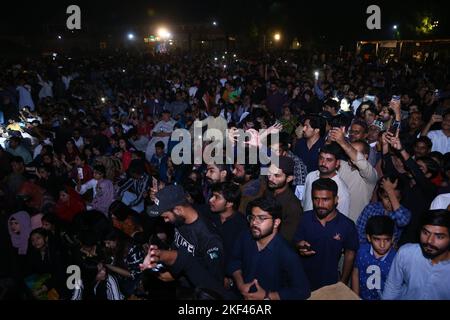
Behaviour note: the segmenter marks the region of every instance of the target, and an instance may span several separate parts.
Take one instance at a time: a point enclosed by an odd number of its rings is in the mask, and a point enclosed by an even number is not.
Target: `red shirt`
[[[60,200],[56,203],[55,212],[58,218],[66,222],[72,222],[73,218],[78,214],[85,210],[85,204],[83,200],[79,194],[72,188],[68,188],[69,200],[70,201],[64,202]]]

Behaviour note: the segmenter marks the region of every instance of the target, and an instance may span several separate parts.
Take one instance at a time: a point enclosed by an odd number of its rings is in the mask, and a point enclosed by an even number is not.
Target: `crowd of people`
[[[0,90],[0,275],[1,299],[85,300],[162,299],[231,299],[264,300],[308,299],[313,291],[342,282],[363,299],[450,299],[450,81],[447,61],[436,55],[425,61],[370,58],[349,53],[331,54],[280,52],[269,54],[195,54],[181,53],[155,54],[119,52],[79,58],[61,55],[0,63]],[[174,161],[179,145],[186,142],[172,134],[179,128],[192,133],[198,123],[204,133],[202,147],[222,141],[238,149],[240,129],[251,137],[244,141],[245,150],[259,150],[279,160],[268,164],[225,157],[220,161],[194,163],[192,154],[185,163]],[[68,268],[75,266],[81,273],[74,286],[68,285]]]

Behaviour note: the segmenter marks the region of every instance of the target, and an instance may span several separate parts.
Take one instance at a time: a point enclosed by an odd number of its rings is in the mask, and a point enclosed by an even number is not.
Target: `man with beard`
[[[324,146],[325,142],[325,138],[326,122],[323,118],[315,116],[310,116],[305,119],[303,129],[303,137],[297,141],[292,152],[296,155],[301,159],[306,166],[309,173],[318,169],[318,151]]]
[[[239,186],[231,182],[221,182],[213,185],[211,189],[212,195],[209,200],[209,205],[211,213],[208,215],[223,240],[225,259],[225,266],[228,265],[232,250],[236,241],[242,232],[248,230],[248,224],[244,217],[244,215],[237,211],[240,202],[241,194]],[[226,277],[231,279],[231,273]]]
[[[316,180],[312,186],[312,195],[314,210],[305,212],[294,237],[294,240],[297,244],[308,279],[311,285],[311,290],[316,290],[322,287],[335,284],[339,281],[347,284],[351,274],[356,253],[359,247],[358,235],[354,222],[345,216],[337,210],[338,198],[338,186],[331,178]],[[338,265],[343,251],[344,253],[344,260],[341,276],[338,271]]]
[[[424,217],[420,234],[420,244],[407,244],[401,247],[392,264],[385,286],[382,298],[386,300],[450,300],[450,213],[446,210],[439,210],[435,211],[429,211]]]
[[[204,193],[207,199],[210,199],[212,195],[211,187],[215,184],[224,182],[230,180],[231,173],[230,166],[226,164],[226,157],[224,157],[222,164],[211,163],[207,164],[206,173],[206,180],[207,184],[205,190],[204,188]]]
[[[338,186],[338,193],[339,203],[337,209],[347,217],[350,211],[350,196],[347,185],[345,183],[338,174],[338,169],[340,165],[340,161],[339,158],[341,153],[341,149],[335,141],[330,144],[326,145],[320,150],[318,162],[319,170],[309,173],[306,179],[305,190],[302,201],[302,204],[304,211],[309,211],[313,209],[313,201],[311,196],[312,194],[312,183],[320,178],[329,178],[335,181]]]
[[[229,176],[229,172],[228,165],[223,162],[223,164],[218,164],[212,163],[207,165],[206,174],[206,180],[209,186],[218,183],[226,182]]]
[[[290,185],[294,178],[294,162],[291,158],[284,156],[279,156],[279,165],[272,164],[269,168],[267,196],[273,197],[282,205],[282,220],[283,222],[280,227],[280,234],[290,243],[292,242],[294,234],[299,223],[303,210],[300,202],[291,189]]]
[[[231,259],[227,269],[228,273],[233,275],[237,288],[246,300],[294,300],[307,299],[310,295],[309,285],[299,257],[295,252],[278,233],[282,217],[282,210],[280,205],[274,198],[259,198],[249,203],[249,209],[250,213],[247,217],[252,231],[243,233],[235,245]]]
[[[234,182],[240,185],[242,195],[240,205],[238,211],[246,215],[247,211],[246,211],[248,203],[263,195],[266,187],[263,180],[259,178],[261,170],[259,164],[250,164],[246,159],[245,164],[240,164],[236,162],[233,167],[232,173]]]
[[[171,185],[160,190],[152,199],[155,204],[147,209],[147,214],[151,217],[162,217],[166,223],[172,223],[175,227],[173,250],[162,250],[152,244],[140,269],[151,269],[159,274],[159,279],[163,281],[171,281],[184,275],[190,283],[181,279],[181,284],[189,288],[191,283],[196,287],[211,289],[225,297],[227,293],[223,290],[224,276],[224,270],[223,261],[224,257],[222,240],[210,223],[201,216],[197,212],[186,199],[184,189],[180,186]],[[160,270],[164,266],[168,271]]]

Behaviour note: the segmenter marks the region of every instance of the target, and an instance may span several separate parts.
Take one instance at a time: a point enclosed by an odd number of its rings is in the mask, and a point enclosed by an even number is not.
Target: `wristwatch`
[[[264,299],[262,300],[271,300],[270,296],[269,295],[270,292],[266,290],[265,293]]]

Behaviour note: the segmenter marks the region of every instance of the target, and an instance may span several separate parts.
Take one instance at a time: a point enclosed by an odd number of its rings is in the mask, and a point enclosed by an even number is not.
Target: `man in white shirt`
[[[428,123],[423,130],[421,134],[423,136],[428,136],[431,140],[433,144],[432,147],[432,152],[437,151],[443,154],[450,152],[450,110],[447,110],[442,116],[434,114]],[[434,124],[442,121],[442,126],[441,130],[429,131]]]
[[[341,161],[339,170],[338,172],[340,177],[348,187],[350,195],[350,209],[348,217],[356,223],[359,216],[364,209],[369,203],[378,180],[378,176],[374,167],[368,162],[370,150],[370,146],[365,140],[358,140],[351,143],[351,144],[345,140],[345,129],[333,128],[330,132],[330,140],[338,143],[347,155],[349,158],[349,162]]]
[[[345,183],[340,177],[337,170],[340,165],[339,155],[340,151],[339,145],[334,142],[333,143],[326,145],[320,150],[318,162],[319,170],[309,173],[306,179],[305,186],[305,190],[302,201],[302,205],[305,212],[313,210],[313,204],[311,195],[313,182],[321,178],[329,178],[335,181],[338,186],[338,205],[337,207],[340,212],[345,215],[349,215],[350,209],[350,196],[347,185]]]
[[[161,120],[157,123],[152,132],[152,138],[148,144],[146,150],[146,160],[150,162],[155,151],[155,146],[158,141],[164,142],[165,148],[165,154],[169,151],[167,150],[169,140],[172,134],[174,126],[176,123],[176,121],[172,119],[169,111],[164,110],[161,115]]]
[[[227,120],[220,115],[220,110],[216,105],[211,108],[210,116],[205,119],[201,121],[196,121],[194,126],[200,126],[202,127],[207,126],[207,132],[206,130],[205,140],[209,141],[212,140],[218,140],[223,142],[226,136],[227,124]]]
[[[53,91],[52,86],[53,88],[53,82],[47,79],[42,78],[39,74],[37,74],[38,80],[39,85],[41,85],[41,88],[38,95],[40,100],[41,100],[48,97],[53,97]]]
[[[79,129],[75,129],[73,132],[73,136],[72,138],[74,142],[78,149],[78,150],[82,150],[82,149],[84,146],[84,138],[81,136],[80,131]]]
[[[19,95],[19,108],[22,109],[28,106],[32,112],[33,110],[34,112],[35,107],[31,94],[31,88],[29,85],[25,84],[25,80],[21,79],[17,88],[15,89],[18,91]]]
[[[443,209],[450,210],[450,193],[445,193],[447,194],[442,194],[437,196],[433,201],[431,204],[430,210],[438,210]]]

